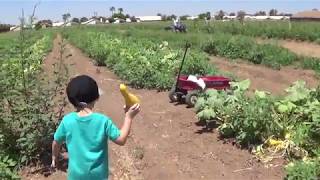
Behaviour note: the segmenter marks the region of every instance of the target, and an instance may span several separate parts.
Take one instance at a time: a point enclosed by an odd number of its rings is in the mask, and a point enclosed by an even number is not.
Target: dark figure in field
[[[179,23],[175,26],[173,25],[165,27],[164,29],[168,31],[181,32],[187,33],[186,32],[186,26],[184,24],[180,23],[179,25]]]
[[[177,26],[175,26],[175,31],[178,32],[182,32],[186,33],[186,26],[180,22],[180,23],[177,24]]]

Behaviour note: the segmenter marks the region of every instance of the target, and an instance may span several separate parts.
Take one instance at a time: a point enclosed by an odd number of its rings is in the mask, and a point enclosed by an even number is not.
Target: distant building
[[[142,21],[142,22],[145,21],[161,21],[162,19],[162,17],[160,16],[137,16],[136,19]]]
[[[291,16],[290,19],[290,20],[297,21],[320,21],[320,11],[318,10],[313,10],[309,11],[306,11],[300,12]]]
[[[100,23],[101,22],[97,19],[92,18],[87,21],[80,23],[83,25],[95,25]]]
[[[287,20],[291,18],[288,16],[250,16],[249,19],[254,20]]]
[[[19,26],[12,26],[14,27],[10,27],[10,31],[20,31],[21,29],[21,27]]]
[[[97,24],[109,23],[109,21],[106,17],[100,16],[94,16],[96,17],[92,17],[91,19],[95,19],[97,22]]]
[[[126,18],[126,20],[125,21],[129,23],[132,22],[130,18]]]
[[[52,27],[58,27],[69,26],[78,25],[78,23],[74,22],[69,22],[71,21],[67,22],[54,22],[52,23]]]
[[[287,20],[291,18],[288,16],[259,16],[249,15],[245,15],[244,18],[246,20],[258,20],[256,21],[263,20]],[[233,20],[237,19],[237,16],[224,16],[223,19],[223,21]]]
[[[126,20],[118,18],[114,18],[115,22],[114,20],[114,24],[125,23],[126,21]]]
[[[200,18],[197,16],[191,16],[187,17],[187,20],[194,20]]]
[[[235,20],[237,17],[238,16],[223,16],[223,20]]]
[[[66,23],[62,22],[53,22],[52,25],[54,27],[61,27]]]
[[[53,24],[51,20],[41,20],[37,22],[34,24],[34,27],[37,25],[44,29],[44,28],[48,28],[53,26]]]
[[[290,16],[269,16],[269,19],[274,20],[289,20],[290,18]]]

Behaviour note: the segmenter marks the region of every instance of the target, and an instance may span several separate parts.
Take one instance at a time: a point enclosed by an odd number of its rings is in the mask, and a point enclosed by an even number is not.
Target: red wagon
[[[219,76],[199,76],[195,78],[200,79],[202,79],[205,85],[205,88],[201,87],[198,83],[188,80],[189,76],[185,75],[180,75],[181,70],[183,66],[185,58],[187,51],[190,46],[191,45],[187,43],[185,51],[181,65],[179,71],[176,82],[173,86],[169,93],[169,99],[173,102],[181,102],[184,98],[186,103],[189,107],[193,107],[196,103],[199,92],[205,91],[207,89],[225,90],[230,88],[230,79],[225,77]]]

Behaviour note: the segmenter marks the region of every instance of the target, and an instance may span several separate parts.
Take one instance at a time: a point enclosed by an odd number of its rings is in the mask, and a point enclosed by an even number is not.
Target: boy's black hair
[[[97,84],[95,80],[90,77],[86,75],[80,75],[71,79],[67,86],[66,90],[69,101],[76,107],[80,108],[98,99],[99,97],[99,92]]]

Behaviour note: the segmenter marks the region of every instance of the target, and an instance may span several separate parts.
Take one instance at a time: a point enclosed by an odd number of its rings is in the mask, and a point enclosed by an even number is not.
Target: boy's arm
[[[52,162],[51,167],[55,168],[56,167],[56,163],[58,160],[59,155],[60,151],[60,144],[56,141],[54,140],[52,144]]]
[[[132,121],[135,116],[140,112],[140,106],[139,104],[135,104],[131,108],[130,107],[126,113],[124,122],[122,127],[120,131],[120,136],[115,140],[113,142],[119,145],[124,145],[126,142],[128,136],[130,132]]]
[[[123,124],[121,129],[120,130],[120,136],[113,142],[121,146],[125,144],[128,136],[130,132],[132,121],[132,119],[130,117],[126,116]]]

